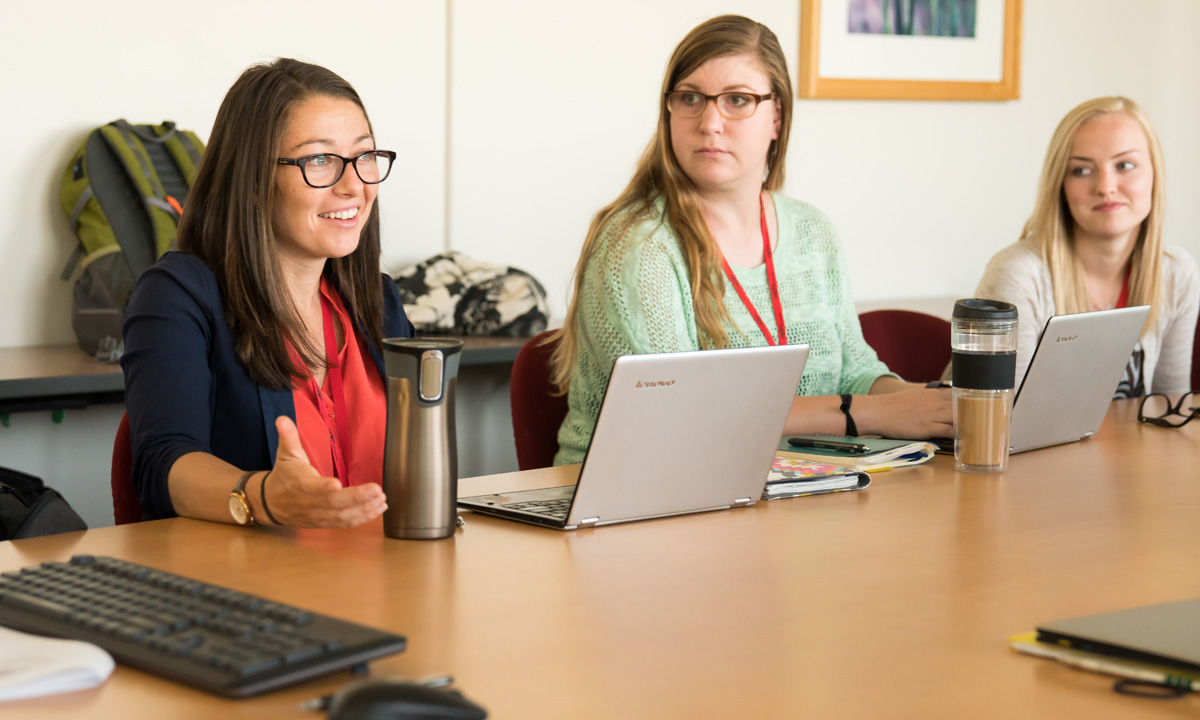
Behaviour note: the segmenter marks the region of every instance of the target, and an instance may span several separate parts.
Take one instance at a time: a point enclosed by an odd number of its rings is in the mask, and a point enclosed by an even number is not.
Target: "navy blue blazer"
[[[216,275],[197,256],[179,252],[169,252],[139,277],[130,302],[123,331],[125,351],[122,357],[133,454],[132,481],[145,513],[150,518],[175,517],[167,482],[168,472],[178,458],[190,452],[206,452],[244,470],[272,468],[279,440],[274,421],[282,414],[296,420],[292,389],[272,390],[255,383],[236,355],[234,333],[225,318]],[[405,314],[395,285],[391,278],[383,274],[384,337],[412,337],[413,329]],[[381,351],[366,343],[380,375],[386,380]],[[355,319],[360,333],[366,338],[361,319]]]

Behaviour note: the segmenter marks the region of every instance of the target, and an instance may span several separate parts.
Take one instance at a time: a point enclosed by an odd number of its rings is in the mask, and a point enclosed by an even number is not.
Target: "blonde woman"
[[[1161,147],[1148,117],[1134,101],[1121,97],[1105,97],[1086,101],[1069,112],[1056,129],[1045,158],[1036,204],[1019,241],[992,257],[975,295],[1016,303],[1020,315],[1017,366],[1018,379],[1024,375],[1046,321],[1053,315],[1149,304],[1152,309],[1114,397],[1137,397],[1150,392],[1180,392],[1190,390],[1190,371],[1200,292],[1200,276],[1195,259],[1182,248],[1163,243],[1164,201],[1164,169]]]
[[[738,15],[712,18],[691,31],[674,51],[663,82],[658,128],[625,192],[593,218],[576,270],[574,293],[554,359],[554,380],[568,395],[569,412],[559,432],[558,464],[580,462],[589,443],[612,366],[618,355],[807,342],[813,347],[785,431],[923,437],[952,435],[950,402],[946,392],[910,385],[891,375],[862,338],[840,243],[829,220],[813,206],[780,195],[793,101],[785,60],[776,36],[765,26]]]

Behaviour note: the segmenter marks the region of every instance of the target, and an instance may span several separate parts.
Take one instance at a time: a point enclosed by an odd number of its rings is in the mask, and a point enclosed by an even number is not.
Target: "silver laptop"
[[[575,485],[464,498],[458,500],[459,507],[521,521],[567,530],[748,505],[760,499],[810,349],[806,344],[624,356],[615,361],[596,426]]]
[[[1110,405],[1149,312],[1149,305],[1055,316],[1048,321],[1014,400],[1011,428],[1011,449],[1013,453],[1085,439],[1098,430]]]

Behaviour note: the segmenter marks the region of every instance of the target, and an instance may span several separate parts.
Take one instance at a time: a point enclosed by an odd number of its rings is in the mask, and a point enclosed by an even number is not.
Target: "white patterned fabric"
[[[697,350],[702,348],[695,320],[687,266],[675,234],[664,218],[664,203],[660,198],[644,219],[621,236],[614,231],[619,222],[609,223],[584,271],[578,309],[578,361],[572,373],[568,398],[569,410],[558,436],[560,449],[555,464],[580,463],[593,432],[613,362],[621,355]],[[811,205],[774,194],[778,232],[774,260],[788,342],[812,345],[797,395],[866,394],[875,380],[889,371],[862,337],[841,245],[828,218]],[[724,303],[734,323],[726,327],[731,348],[766,346],[766,340],[733,288],[727,282]],[[778,337],[764,264],[754,268],[732,268],[772,335]]]
[[[449,251],[403,269],[394,277],[406,313],[417,332],[483,336],[531,337],[545,330],[549,312],[545,290],[534,277],[517,268],[476,260],[456,251]]]

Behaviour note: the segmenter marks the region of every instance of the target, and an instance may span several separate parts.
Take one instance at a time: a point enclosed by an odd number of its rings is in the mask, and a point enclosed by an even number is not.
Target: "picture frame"
[[[970,37],[943,37],[881,33],[877,30],[850,30],[850,7],[867,2],[874,11],[898,13],[894,6],[904,2],[909,8],[910,30],[913,9],[921,0],[801,0],[801,14],[798,98],[860,99],[959,100],[1003,101],[1020,98],[1020,61],[1023,0],[971,0],[972,22]]]

